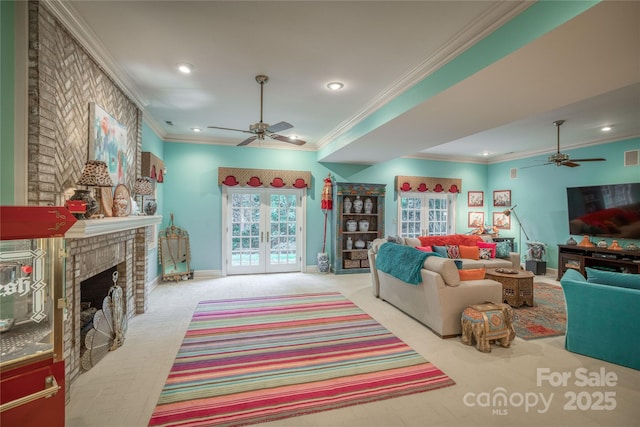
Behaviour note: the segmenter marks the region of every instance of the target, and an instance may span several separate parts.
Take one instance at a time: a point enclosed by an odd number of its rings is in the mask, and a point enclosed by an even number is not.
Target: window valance
[[[235,186],[266,187],[285,188],[310,188],[311,182],[311,173],[307,171],[276,170],[262,169],[232,168],[220,167],[218,170],[218,185]]]
[[[401,191],[434,192],[438,193],[442,192],[457,193],[461,192],[462,179],[454,178],[419,177],[412,176],[396,176],[396,190]]]

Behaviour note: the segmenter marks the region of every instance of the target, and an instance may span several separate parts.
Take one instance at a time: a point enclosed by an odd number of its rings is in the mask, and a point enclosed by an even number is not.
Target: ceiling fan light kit
[[[277,132],[293,128],[292,124],[282,121],[273,125],[263,122],[263,109],[264,85],[269,81],[269,77],[265,75],[257,75],[255,78],[256,82],[260,85],[260,121],[249,126],[249,130],[236,129],[214,126],[208,126],[208,128],[235,131],[254,134],[252,136],[239,143],[238,146],[242,146],[247,145],[256,140],[264,140],[266,136],[272,139],[300,146],[305,144],[306,141],[296,138],[289,137],[277,134]]]

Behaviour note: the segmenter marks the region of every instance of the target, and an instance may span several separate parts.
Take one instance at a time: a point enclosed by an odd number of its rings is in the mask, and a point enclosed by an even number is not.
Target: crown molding
[[[478,18],[464,29],[456,34],[429,57],[408,71],[380,93],[359,111],[339,125],[317,142],[319,150],[351,129],[367,117],[408,89],[412,87],[443,66],[532,5],[534,2],[497,2]]]
[[[60,0],[41,0],[41,2],[79,42],[88,53],[129,98],[131,98],[140,108],[149,105],[149,100],[139,91],[131,78],[118,64],[110,53],[89,26],[72,7],[68,2]]]

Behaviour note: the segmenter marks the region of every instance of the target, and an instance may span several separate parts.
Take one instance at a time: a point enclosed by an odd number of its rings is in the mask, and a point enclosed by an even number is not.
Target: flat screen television
[[[570,234],[575,235],[584,235],[622,239],[640,239],[640,183],[629,183],[625,184],[618,184],[567,188],[569,226]]]

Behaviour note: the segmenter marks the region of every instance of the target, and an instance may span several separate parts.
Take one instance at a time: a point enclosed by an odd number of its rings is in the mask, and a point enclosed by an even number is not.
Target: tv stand
[[[560,280],[566,270],[571,268],[579,271],[582,275],[586,277],[585,267],[610,271],[636,274],[640,274],[640,251],[612,250],[596,247],[588,247],[573,245],[558,245],[558,273],[557,280]]]

